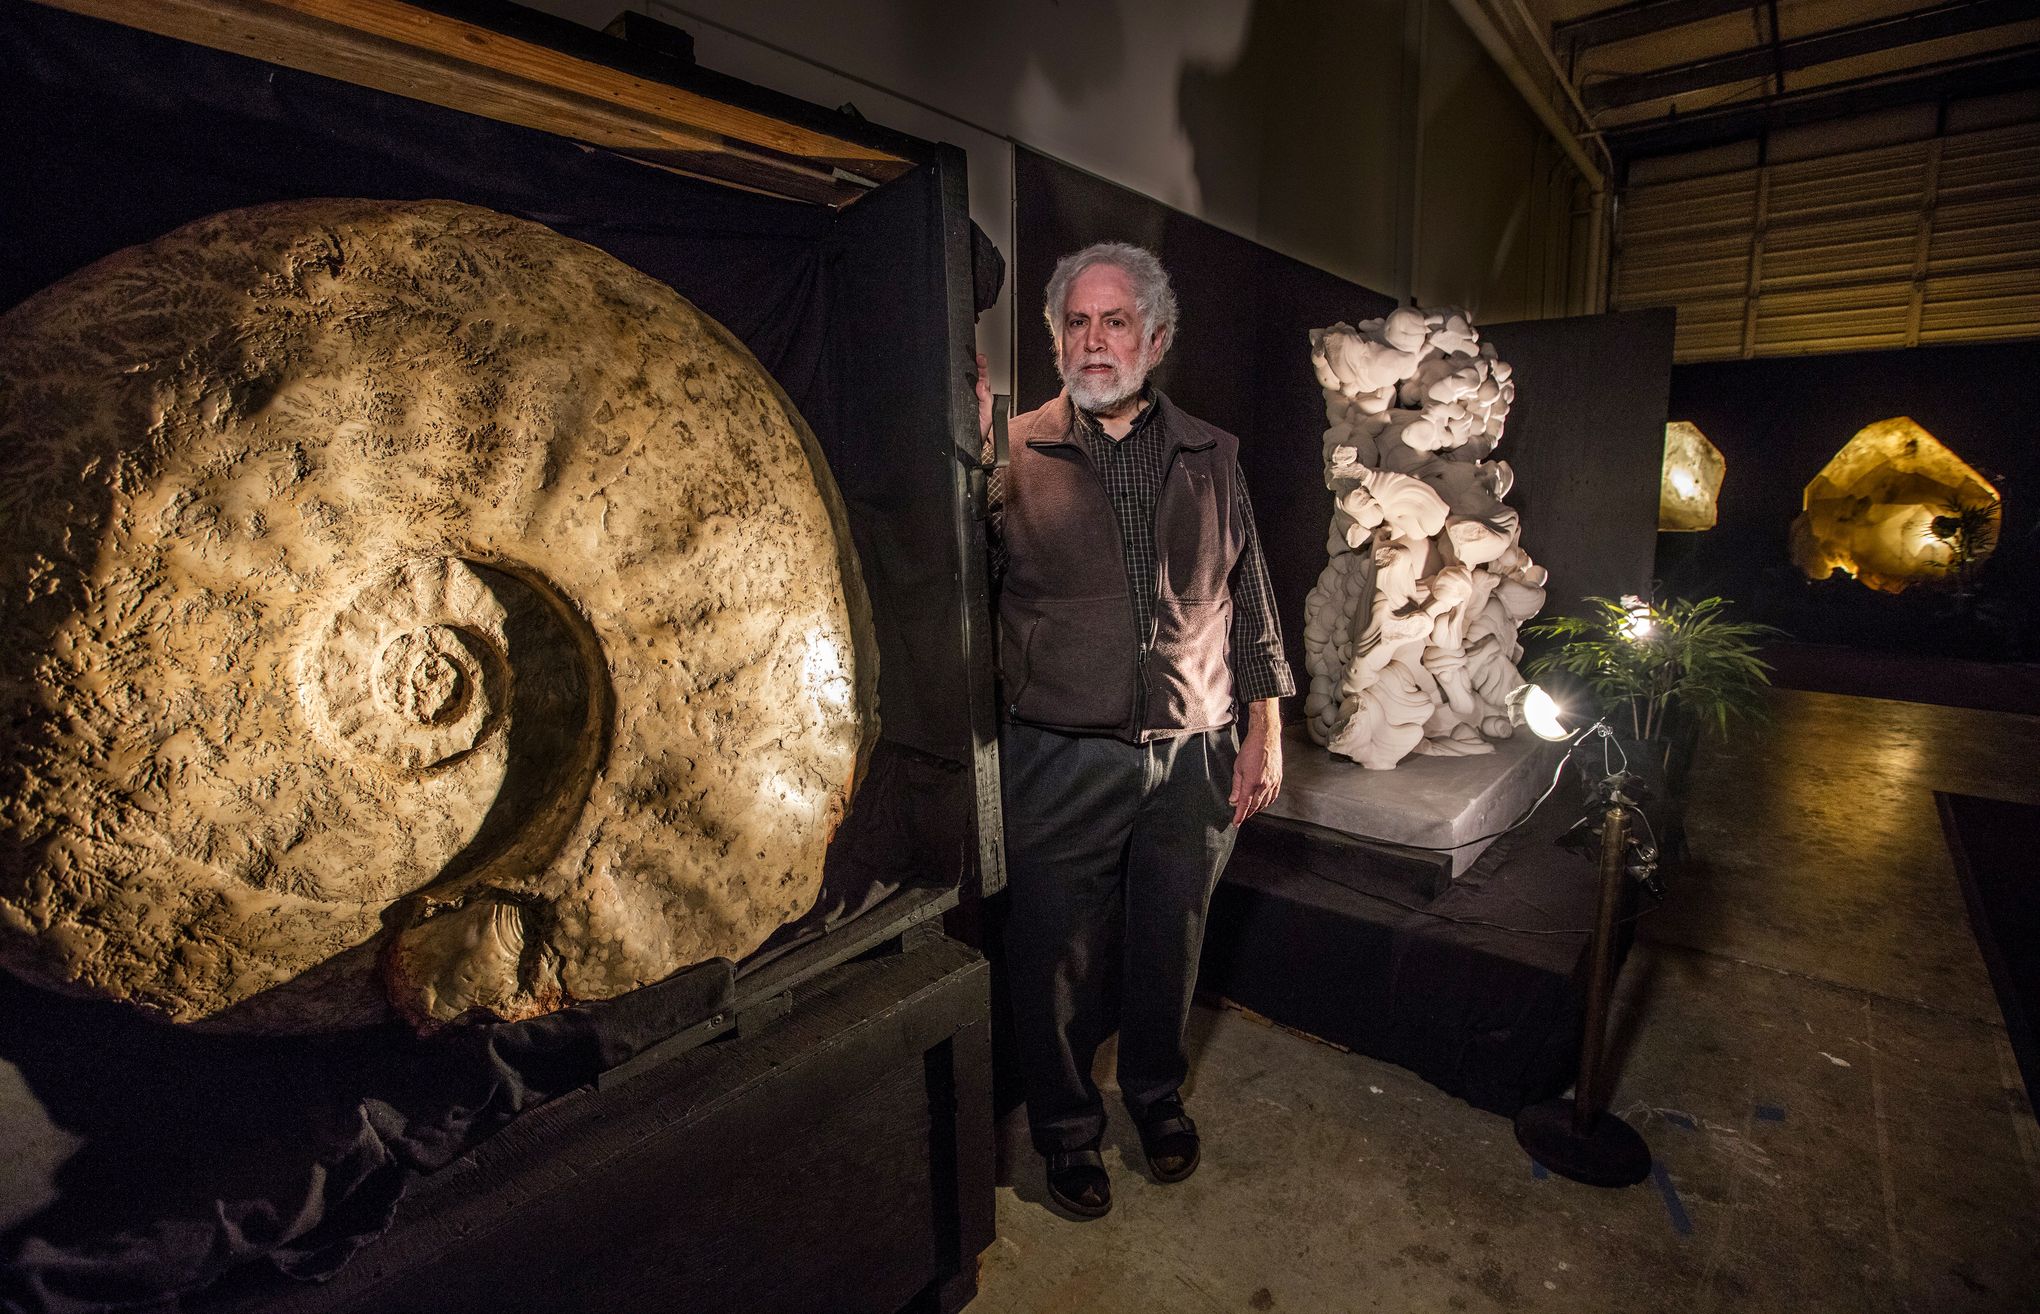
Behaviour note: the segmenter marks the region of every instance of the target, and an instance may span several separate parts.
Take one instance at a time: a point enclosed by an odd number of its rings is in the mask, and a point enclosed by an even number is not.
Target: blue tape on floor
[[[1663,1115],[1667,1121],[1687,1131],[1697,1131],[1697,1122],[1691,1117],[1680,1112],[1666,1110]]]
[[[1543,1180],[1549,1177],[1548,1170],[1540,1163],[1533,1159],[1531,1163],[1531,1174],[1534,1180]]]
[[[1663,1198],[1671,1225],[1681,1235],[1691,1235],[1694,1229],[1692,1222],[1662,1162],[1653,1160],[1651,1167],[1651,1175]]]
[[[1770,1122],[1782,1122],[1786,1120],[1786,1110],[1780,1106],[1765,1104],[1757,1104],[1754,1108],[1754,1114],[1757,1119]]]

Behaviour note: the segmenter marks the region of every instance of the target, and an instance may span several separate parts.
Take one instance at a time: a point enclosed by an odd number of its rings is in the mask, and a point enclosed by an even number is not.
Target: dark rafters
[[[1594,112],[1669,98],[1701,90],[1774,77],[1819,65],[2039,17],[2034,0],[1954,0],[1929,8],[1809,34],[1637,74],[1611,77],[1581,88],[1585,105]]]
[[[1948,60],[1893,73],[1879,74],[1671,117],[1657,118],[1609,128],[1604,137],[1612,151],[1625,160],[1688,151],[1745,139],[1798,124],[1872,112],[1899,105],[1990,94],[2040,85],[2040,43],[2028,43],[1981,55]]]
[[[1558,50],[1576,53],[1592,47],[1664,31],[1751,8],[1751,0],[1634,0],[1626,4],[1551,24],[1552,45]]]

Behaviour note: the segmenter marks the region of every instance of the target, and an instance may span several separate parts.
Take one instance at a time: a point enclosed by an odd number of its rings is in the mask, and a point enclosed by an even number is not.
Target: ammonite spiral
[[[183,1022],[297,1031],[361,1020],[375,980],[415,1024],[533,1014],[626,991],[713,956],[740,957],[814,901],[825,849],[875,729],[875,647],[841,505],[811,433],[743,346],[665,286],[537,224],[458,204],[327,200],[223,213],[92,265],[0,319],[0,695],[9,725],[0,764],[0,960],[59,989],[131,1000]]]

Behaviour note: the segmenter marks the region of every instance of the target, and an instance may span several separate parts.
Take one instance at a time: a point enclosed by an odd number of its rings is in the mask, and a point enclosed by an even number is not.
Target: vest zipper
[[[1131,728],[1137,742],[1145,731],[1147,696],[1147,664],[1149,650],[1157,625],[1155,608],[1151,608],[1149,636],[1144,640],[1133,627],[1134,616],[1129,616],[1129,629],[1135,639],[1136,685]],[[1106,495],[1106,508],[1116,530],[1118,523],[1118,516],[1100,470],[1085,444],[1080,441],[1074,444],[1092,473],[1100,492]],[[1123,545],[1120,558],[1130,613],[1133,608],[1134,582]],[[1159,604],[1160,564],[1158,560],[1154,603]],[[1160,507],[1160,492],[1158,488],[1155,509]],[[1166,484],[1169,469],[1165,468],[1162,483]],[[1169,468],[1174,467],[1174,452],[1170,455]],[[1152,538],[1153,526],[1152,521],[1147,529]],[[1104,441],[1112,441],[1111,437],[1100,434]]]
[[[1148,694],[1147,661],[1158,631],[1161,596],[1161,583],[1166,566],[1160,547],[1154,540],[1156,526],[1173,470],[1181,456],[1181,449],[1171,444],[1162,474],[1157,486],[1153,511],[1148,528],[1155,562],[1155,578],[1151,601],[1148,633],[1143,640],[1138,636],[1136,719],[1134,729],[1137,738],[1147,732],[1145,727]],[[1128,571],[1128,596],[1131,601],[1133,584]]]

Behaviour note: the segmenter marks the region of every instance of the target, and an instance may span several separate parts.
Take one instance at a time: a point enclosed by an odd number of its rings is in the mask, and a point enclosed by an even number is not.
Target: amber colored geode
[[[1989,508],[1987,532],[1977,535],[1972,561],[1980,561],[1993,550],[2001,517],[1995,489],[1934,436],[1906,416],[1866,425],[1835,455],[1805,489],[1803,511],[1791,526],[1790,549],[1793,561],[1809,579],[1824,579],[1840,568],[1871,588],[1895,594],[1918,582],[1947,579],[1958,563],[1957,543],[1950,536],[1949,520],[1965,507]]]

